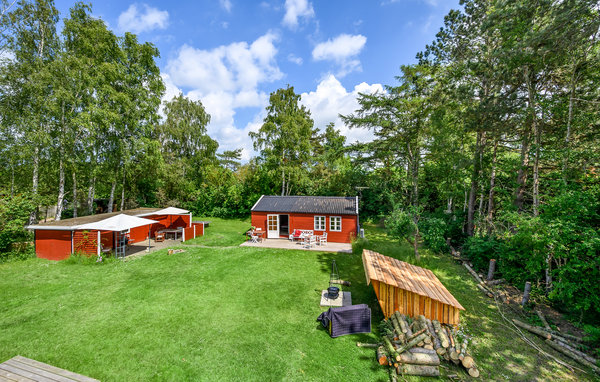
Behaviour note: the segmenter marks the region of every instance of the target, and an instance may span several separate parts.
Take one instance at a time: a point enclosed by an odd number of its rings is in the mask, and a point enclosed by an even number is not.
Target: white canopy
[[[86,224],[78,226],[77,229],[88,229],[112,231],[124,231],[129,229],[152,224],[157,223],[156,221],[139,217],[122,214],[118,214],[118,215],[96,222]]]
[[[190,211],[187,210],[174,207],[169,207],[153,212],[149,213],[145,213],[137,216],[141,216],[160,215],[180,215],[189,214]]]

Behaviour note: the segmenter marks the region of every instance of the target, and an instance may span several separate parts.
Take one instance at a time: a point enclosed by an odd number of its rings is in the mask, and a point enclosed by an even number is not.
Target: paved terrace
[[[352,253],[352,248],[351,244],[345,243],[337,243],[329,242],[325,245],[315,245],[310,248],[306,248],[300,241],[292,242],[287,239],[262,239],[264,240],[257,243],[253,243],[249,241],[244,242],[240,246],[267,248],[286,249],[307,250],[323,252],[331,252]]]

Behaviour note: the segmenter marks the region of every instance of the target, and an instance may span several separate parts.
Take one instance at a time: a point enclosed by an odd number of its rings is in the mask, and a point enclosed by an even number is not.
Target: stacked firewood
[[[376,359],[380,365],[389,366],[392,380],[396,380],[398,374],[424,376],[440,376],[439,368],[441,359],[458,365],[462,365],[472,377],[479,377],[479,371],[472,356],[467,353],[468,340],[464,338],[461,344],[456,331],[453,327],[442,324],[436,320],[430,320],[421,315],[411,318],[396,312],[390,318],[383,321],[381,329],[382,337],[380,343],[356,343],[360,347],[376,348]]]

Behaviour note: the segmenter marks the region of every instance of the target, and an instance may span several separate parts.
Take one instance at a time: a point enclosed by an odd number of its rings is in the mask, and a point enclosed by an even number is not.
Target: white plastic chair
[[[326,245],[327,243],[327,232],[324,232],[322,236],[319,236],[319,245]]]

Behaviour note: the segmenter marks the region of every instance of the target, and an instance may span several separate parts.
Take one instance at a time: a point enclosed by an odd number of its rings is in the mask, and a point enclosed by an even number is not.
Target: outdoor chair
[[[162,233],[156,233],[155,238],[155,242],[164,242],[165,238],[165,237],[164,233],[160,232]]]
[[[258,235],[252,234],[251,233],[250,240],[251,238],[251,243],[258,243],[259,237]]]
[[[327,232],[324,232],[323,235],[319,236],[318,239],[319,239],[318,242],[319,245],[326,245],[327,243]]]
[[[306,248],[310,248],[315,246],[316,242],[316,236],[312,235],[305,235],[304,240],[304,247]]]
[[[289,240],[293,242],[295,240],[301,240],[303,236],[302,231],[298,229],[292,231],[294,232],[290,235],[289,236]]]

